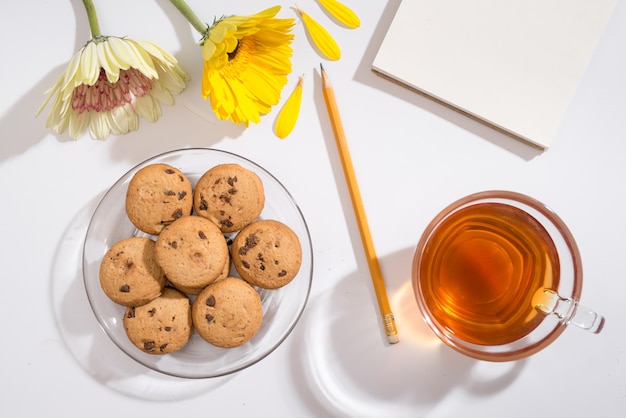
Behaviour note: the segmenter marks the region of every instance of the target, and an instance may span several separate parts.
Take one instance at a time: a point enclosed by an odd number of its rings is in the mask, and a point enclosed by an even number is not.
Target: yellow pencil
[[[399,342],[394,317],[390,307],[384,282],[371,236],[352,162],[345,138],[345,134],[336,102],[333,89],[322,65],[320,63],[323,92],[326,105],[336,141],[353,207],[357,221],[369,268],[377,300],[388,340],[391,345]]]

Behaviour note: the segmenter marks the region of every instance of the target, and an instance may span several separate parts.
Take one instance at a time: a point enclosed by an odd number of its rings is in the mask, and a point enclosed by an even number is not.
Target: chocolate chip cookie
[[[161,296],[144,305],[136,307],[130,307],[125,310],[123,321],[124,328],[129,339],[138,349],[150,354],[165,354],[177,351],[184,347],[191,337],[193,327],[191,317],[191,304],[189,298],[181,292],[170,287],[165,287]]]
[[[151,239],[143,237],[130,237],[113,244],[105,254],[100,264],[99,275],[100,284],[105,294],[113,301],[124,306],[135,306],[144,304],[154,299],[160,295],[166,283],[165,275],[155,258],[155,242]]]
[[[265,201],[264,188],[261,180],[256,173],[237,164],[220,164],[210,169],[201,176],[196,185],[194,192],[194,208],[197,214],[211,220],[224,232],[231,232],[238,231],[246,225],[258,218],[263,209]]]
[[[218,227],[208,219],[194,215],[189,215],[178,219],[164,228],[156,239],[155,250],[156,261],[161,267],[172,285],[180,290],[193,292],[198,291],[222,276],[229,261],[229,252],[226,240]]]
[[[191,182],[180,170],[167,164],[159,163],[143,167],[132,177],[128,187],[125,205],[127,216],[136,228],[148,234],[157,235],[167,225],[179,218],[191,214],[193,207],[193,194]]]
[[[231,255],[234,267],[241,277],[251,284],[260,287],[268,289],[275,289],[286,285],[298,274],[302,261],[302,248],[298,237],[293,230],[280,221],[267,219],[256,221],[243,228],[234,238],[231,248]]]
[[[254,337],[260,328],[263,318],[262,303],[259,295],[255,289],[241,278],[228,277],[212,284],[203,289],[194,301],[192,308],[192,321],[197,332],[204,340],[213,345],[224,348],[232,348],[244,344]]]

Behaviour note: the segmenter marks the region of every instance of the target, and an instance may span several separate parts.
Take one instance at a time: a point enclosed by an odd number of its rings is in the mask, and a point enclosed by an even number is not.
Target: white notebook
[[[496,129],[545,149],[549,147],[615,6],[615,0],[405,0],[400,5],[373,63],[373,70],[420,92]]]

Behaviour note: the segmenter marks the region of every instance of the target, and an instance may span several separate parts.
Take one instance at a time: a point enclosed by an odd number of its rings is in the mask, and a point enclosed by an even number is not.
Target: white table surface
[[[300,21],[295,28],[294,70],[285,92],[305,73],[304,95],[300,119],[292,135],[281,141],[272,134],[275,111],[245,130],[228,122],[217,122],[199,93],[200,49],[193,44],[199,37],[166,0],[135,2],[121,0],[95,1],[103,33],[152,40],[175,54],[192,77],[187,89],[156,123],[141,122],[139,131],[103,141],[54,135],[45,128],[45,116],[33,117],[46,89],[64,69],[71,56],[90,36],[81,0],[0,3],[0,29],[3,57],[0,102],[1,261],[2,383],[0,414],[4,417],[63,416],[72,417],[151,416],[228,416],[321,417],[588,416],[617,417],[626,415],[626,255],[626,3],[620,0],[550,150],[543,152],[498,133],[373,74],[369,67],[399,2],[344,0],[361,16],[362,26],[353,31],[332,24],[314,0],[300,0],[297,4],[326,25],[344,49],[339,62],[324,62],[309,45]],[[314,252],[314,279],[308,306],[294,331],[279,348],[255,366],[230,376],[203,380],[176,379],[145,369],[118,351],[99,327],[85,298],[80,261],[81,241],[94,208],[106,189],[131,167],[156,154],[185,147],[212,147],[237,153],[264,166],[285,184],[301,207],[310,228]],[[606,315],[606,328],[597,336],[569,327],[557,342],[528,360],[510,363],[486,363],[466,358],[436,341],[420,317],[409,286],[412,253],[423,228],[449,202],[470,193],[489,189],[505,189],[526,193],[548,204],[566,221],[579,243],[585,270],[582,303]],[[390,347],[381,329],[375,298],[323,99],[318,68],[322,60],[334,85],[370,225],[402,341]],[[188,1],[205,22],[224,14],[250,14],[277,3],[269,1]],[[291,1],[283,3],[282,17],[295,17]]]

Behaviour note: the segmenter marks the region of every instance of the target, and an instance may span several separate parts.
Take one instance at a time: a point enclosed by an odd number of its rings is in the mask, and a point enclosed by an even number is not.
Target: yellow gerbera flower
[[[189,78],[173,56],[153,43],[124,38],[100,36],[93,6],[90,1],[85,0],[91,26],[93,38],[72,57],[66,70],[46,92],[46,98],[38,110],[38,116],[55,95],[45,126],[60,134],[69,129],[69,135],[77,140],[88,128],[93,139],[105,139],[111,134],[121,135],[138,128],[139,116],[151,121],[156,121],[161,114],[160,102],[171,105],[174,101],[172,95],[180,93],[185,88],[185,81]]]
[[[275,6],[254,15],[246,16],[233,16],[224,18],[211,27],[204,42],[202,53],[204,60],[202,80],[202,96],[210,99],[211,106],[219,119],[228,120],[248,126],[250,121],[258,124],[261,115],[268,113],[273,105],[279,102],[281,92],[292,69],[291,59],[293,52],[291,45],[294,36],[291,32],[294,25],[294,19],[281,19],[275,17],[281,6]]]

